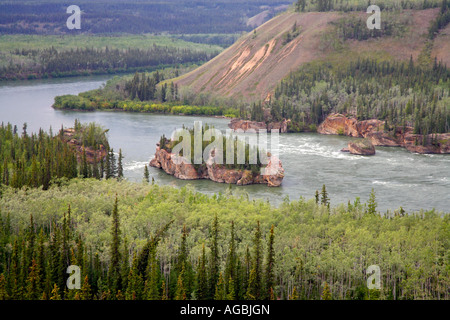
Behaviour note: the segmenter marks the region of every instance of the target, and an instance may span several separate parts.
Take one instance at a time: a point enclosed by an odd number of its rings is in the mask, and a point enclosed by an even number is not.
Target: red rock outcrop
[[[183,158],[167,151],[157,146],[156,152],[154,157],[150,162],[150,166],[161,169],[177,178],[185,180],[205,179],[209,179],[216,182],[241,185],[258,184],[266,184],[272,187],[280,186],[284,177],[284,171],[280,160],[272,156],[266,166],[264,174],[255,174],[248,170],[228,169],[221,165],[216,164],[212,162],[211,158],[197,170],[194,165],[184,162]]]
[[[77,157],[77,161],[80,162],[82,161],[83,153],[83,146],[81,142],[73,138],[75,131],[73,128],[68,128],[63,130],[63,140],[69,145],[76,149]],[[105,159],[108,151],[104,145],[99,145],[98,151],[91,147],[84,147],[84,151],[86,155],[86,159],[87,163],[92,164],[100,162],[101,159]]]
[[[330,114],[325,120],[317,129],[317,133],[326,134],[343,135],[355,137],[365,138],[369,139],[374,146],[403,147],[412,152],[425,154],[434,153],[441,154],[446,153],[450,153],[450,133],[436,134],[432,134],[425,136],[426,144],[423,146],[423,135],[412,134],[413,130],[411,127],[406,127],[406,131],[402,128],[398,128],[395,133],[388,133],[383,131],[384,127],[384,121],[375,119],[358,121],[354,118],[349,118],[341,114]],[[347,151],[346,148],[341,151]]]
[[[346,150],[352,154],[357,155],[374,155],[375,153],[375,149],[372,143],[368,139],[364,139],[364,140],[350,142],[348,143],[348,147]]]

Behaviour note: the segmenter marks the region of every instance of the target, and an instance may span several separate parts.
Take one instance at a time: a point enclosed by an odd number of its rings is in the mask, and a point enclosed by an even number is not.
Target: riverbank
[[[359,121],[354,118],[335,113],[328,115],[326,119],[317,127],[317,133],[325,135],[340,135],[358,138],[367,138],[374,146],[391,147],[402,147],[413,153],[426,154],[450,154],[450,133],[430,134],[426,135],[418,134],[414,134],[414,129],[408,126],[402,127],[396,127],[392,130],[385,130],[385,121],[374,119]],[[243,131],[254,130],[256,131],[263,130],[279,129],[282,134],[288,132],[289,119],[278,122],[259,122],[247,120],[234,119],[229,124],[230,129]]]

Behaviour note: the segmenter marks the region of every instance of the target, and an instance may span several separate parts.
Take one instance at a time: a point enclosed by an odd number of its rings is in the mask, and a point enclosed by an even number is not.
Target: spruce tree
[[[321,297],[323,301],[324,300],[332,300],[332,298],[329,286],[327,282],[326,283],[325,281],[324,286]]]
[[[199,260],[196,274],[197,278],[196,283],[197,281],[197,288],[196,295],[198,300],[203,300],[207,299],[209,294],[208,291],[208,281],[207,276],[206,261],[205,244],[203,244],[202,249],[202,254]]]
[[[144,182],[149,183],[149,172],[148,167],[146,164],[144,167],[144,176],[143,178]]]
[[[122,165],[123,159],[122,151],[123,150],[119,149],[119,153],[117,169],[117,176],[118,180],[122,180],[123,178],[123,163]]]
[[[183,282],[183,276],[184,270],[182,270],[178,277],[175,295],[175,300],[185,300],[187,299],[186,292]]]
[[[109,274],[109,278],[110,288],[113,294],[117,292],[122,289],[121,280],[121,254],[120,250],[121,238],[120,224],[118,208],[118,199],[116,194],[116,196],[112,216],[112,223],[111,234],[112,238],[111,247],[111,253]]]
[[[218,281],[216,285],[215,295],[214,296],[214,300],[225,300],[226,298],[226,293],[224,280],[222,274],[222,272],[220,272]]]
[[[266,290],[267,294],[266,298],[270,299],[271,295],[273,295],[273,291],[275,283],[275,275],[274,266],[275,262],[274,241],[274,228],[273,224],[270,231],[269,242],[268,241],[267,256],[266,263],[265,278]]]
[[[7,282],[3,273],[1,274],[0,275],[0,301],[3,300],[8,300],[9,298],[9,296],[7,290]]]
[[[231,224],[231,232],[228,253],[227,260],[225,268],[225,274],[227,294],[228,293],[232,292],[230,291],[236,292],[237,287],[230,288],[229,286],[230,280],[238,278],[237,277],[237,256],[236,251],[235,234],[235,230],[234,221],[232,221]],[[234,286],[234,281],[231,281],[233,284]]]
[[[329,202],[328,193],[327,194],[325,183],[322,188],[321,196],[322,196],[321,200],[321,204],[325,206],[327,206]]]
[[[213,298],[215,294],[215,288],[218,280],[219,274],[219,250],[218,237],[219,235],[218,218],[216,213],[211,229],[211,249],[209,269],[209,298]]]
[[[376,210],[377,204],[374,189],[372,188],[370,196],[368,202],[368,214],[372,214],[372,215],[376,214]]]
[[[125,294],[125,298],[128,300],[140,300],[142,299],[142,295],[144,288],[144,283],[142,277],[139,273],[137,260],[137,256],[136,253],[133,257],[133,260],[132,267],[129,272],[128,279],[128,284],[127,289]]]
[[[57,285],[55,284],[57,283],[55,283],[53,288],[51,292],[51,295],[50,300],[61,300],[61,297],[59,293],[59,289]]]

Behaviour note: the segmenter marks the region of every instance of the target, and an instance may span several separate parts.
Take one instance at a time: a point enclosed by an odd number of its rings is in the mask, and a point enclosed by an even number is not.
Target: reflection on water
[[[285,177],[280,188],[269,188],[262,185],[230,186],[234,194],[247,194],[251,198],[260,198],[278,205],[287,196],[292,200],[297,199],[301,196],[308,199],[325,184],[333,204],[346,203],[360,197],[363,202],[367,200],[372,188],[376,191],[378,210],[396,209],[402,206],[407,210],[432,209],[450,212],[450,155],[424,155],[412,154],[404,149],[382,147],[376,148],[376,156],[368,157],[351,155],[340,151],[351,138],[338,136],[305,134],[280,134],[280,158],[285,169]],[[140,182],[143,176],[143,167],[153,156],[157,142],[162,134],[169,135],[176,129],[182,126],[192,127],[195,121],[201,120],[223,130],[227,129],[228,120],[223,119],[157,115],[119,112],[78,112],[56,111],[51,108],[55,95],[70,94],[97,88],[106,81],[107,77],[89,77],[73,79],[5,83],[0,86],[0,121],[14,123],[21,129],[23,123],[27,122],[29,131],[36,131],[41,127],[47,130],[51,125],[55,132],[63,125],[71,126],[76,118],[84,122],[95,121],[110,129],[109,134],[110,144],[117,153],[120,147],[124,155],[124,173],[128,179]],[[196,190],[210,194],[227,191],[229,185],[212,182],[208,180],[184,181],[174,178],[155,168],[150,168],[150,175],[159,183],[178,187],[190,185]]]

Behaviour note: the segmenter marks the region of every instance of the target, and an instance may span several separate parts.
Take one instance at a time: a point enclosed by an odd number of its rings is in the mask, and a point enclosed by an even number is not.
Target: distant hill
[[[280,14],[241,38],[234,44],[212,60],[193,71],[175,80],[179,87],[189,87],[195,94],[204,93],[251,102],[267,99],[281,80],[304,64],[315,60],[328,61],[338,64],[360,57],[390,60],[409,60],[411,56],[418,64],[431,64],[434,58],[450,66],[450,26],[442,29],[432,41],[429,36],[429,27],[436,19],[439,13],[439,7],[423,10],[402,10],[391,12],[382,12],[382,31],[368,31],[365,21],[369,15],[365,11],[353,12],[313,12],[299,13],[292,10]]]

